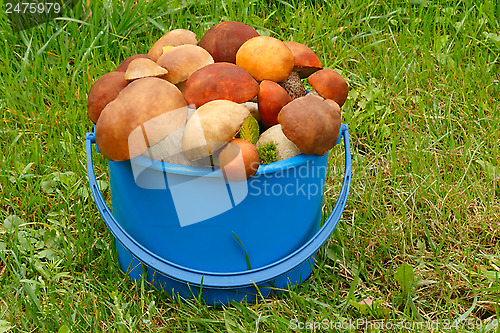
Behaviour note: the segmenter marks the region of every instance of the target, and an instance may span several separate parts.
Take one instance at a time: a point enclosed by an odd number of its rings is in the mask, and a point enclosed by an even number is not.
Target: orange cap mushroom
[[[222,172],[226,179],[233,182],[240,182],[245,181],[255,175],[260,164],[260,157],[257,148],[250,142],[240,138],[236,138],[229,142],[222,150],[219,155],[219,164]]]
[[[259,90],[259,84],[243,69],[231,63],[215,63],[204,67],[193,73],[187,80],[184,95],[189,104],[194,104],[197,108],[210,101],[222,99],[232,101],[238,103],[243,103],[249,101],[256,96]]]
[[[321,62],[315,53],[307,46],[301,43],[296,42],[292,41],[285,41],[284,43],[291,51],[294,57],[294,68],[293,70],[299,73],[300,78],[305,78],[318,70],[324,68]]]
[[[294,58],[292,53],[288,47],[281,41],[275,38],[266,36],[259,36],[247,40],[239,49],[236,55],[236,64],[244,69],[258,81],[269,80],[277,82],[285,80],[290,74],[294,66]]]
[[[331,69],[323,69],[316,72],[308,77],[308,81],[315,90],[321,96],[326,99],[331,99],[338,103],[340,107],[344,104],[347,98],[349,90],[347,83],[343,77],[337,72]]]
[[[260,117],[263,124],[268,127],[278,124],[278,115],[282,108],[288,103],[292,101],[292,99],[285,89],[278,84],[272,81],[267,80],[263,80],[260,84],[260,89],[258,93],[258,105]]]

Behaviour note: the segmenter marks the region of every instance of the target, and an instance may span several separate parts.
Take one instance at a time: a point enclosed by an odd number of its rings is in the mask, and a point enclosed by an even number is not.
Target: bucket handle
[[[307,260],[327,241],[339,221],[346,204],[350,186],[352,169],[350,143],[347,124],[341,124],[339,139],[344,138],[345,160],[345,169],[342,187],[336,203],[331,213],[323,225],[311,239],[294,252],[272,264],[246,271],[225,273],[200,271],[178,265],[162,258],[149,250],[130,236],[116,220],[103,197],[96,180],[92,158],[93,150],[92,146],[95,142],[95,133],[86,133],[87,170],[91,192],[97,207],[104,221],[114,237],[138,260],[161,274],[178,281],[195,285],[202,285],[206,287],[213,287],[223,289],[229,289],[250,286],[266,282],[286,273]]]

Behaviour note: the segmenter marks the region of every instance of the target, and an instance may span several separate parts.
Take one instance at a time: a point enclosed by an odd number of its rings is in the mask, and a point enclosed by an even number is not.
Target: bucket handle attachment
[[[199,286],[212,287],[223,289],[230,289],[251,286],[269,281],[288,272],[310,258],[328,239],[338,223],[345,207],[350,187],[352,167],[349,134],[347,124],[341,124],[339,140],[343,137],[345,153],[345,168],[343,182],[340,194],[334,207],[328,218],[316,234],[297,250],[285,257],[271,264],[246,271],[225,273],[194,270],[171,262],[155,254],[139,243],[117,222],[103,197],[96,180],[93,163],[93,144],[95,144],[95,133],[86,133],[87,170],[91,192],[97,207],[104,221],[114,237],[137,259],[159,273],[174,280]]]

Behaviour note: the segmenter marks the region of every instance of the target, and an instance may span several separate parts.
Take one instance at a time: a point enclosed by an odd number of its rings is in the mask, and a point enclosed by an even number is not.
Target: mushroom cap
[[[203,35],[198,44],[211,54],[215,62],[225,62],[236,63],[236,54],[241,45],[249,39],[255,37],[260,36],[255,29],[245,24],[238,22],[228,21],[226,22],[222,22],[212,27]]]
[[[307,155],[314,154],[323,155],[331,149],[337,141],[339,135],[340,123],[340,118],[338,114],[331,105],[313,96],[305,96],[296,99],[289,103],[283,108],[278,116],[279,121],[282,126],[282,130],[286,137],[294,143],[301,152]]]
[[[146,77],[159,77],[163,76],[169,72],[166,69],[158,65],[154,62],[148,58],[136,58],[130,62],[128,67],[125,73],[125,80],[133,80]]]
[[[324,100],[326,99],[321,96],[320,96],[314,89],[310,91],[305,95],[310,96],[312,96],[319,99],[323,101],[326,101]]]
[[[146,54],[138,54],[130,56],[121,62],[118,66],[115,71],[120,72],[126,72],[127,69],[130,63],[131,62],[136,59],[140,58],[144,58],[149,59],[149,56]]]
[[[256,147],[250,142],[240,138],[236,138],[229,142],[222,150],[219,155],[219,164],[222,172],[226,179],[233,182],[241,182],[250,179],[257,171],[260,164],[260,158]]]
[[[197,45],[198,41],[195,33],[189,30],[183,29],[175,29],[167,33],[158,40],[155,43],[149,51],[148,55],[153,61],[157,61],[157,60],[163,53],[163,46],[177,46],[186,44],[190,44]]]
[[[300,78],[305,78],[318,70],[323,68],[323,66],[317,55],[307,46],[301,43],[296,42],[292,41],[285,41],[284,43],[291,51],[294,57],[294,71],[299,73]]]
[[[347,98],[349,90],[347,83],[343,77],[337,72],[331,69],[322,69],[309,76],[307,80],[316,91],[321,96],[326,99],[331,99],[338,103],[340,107],[344,104]]]
[[[260,135],[259,139],[256,144],[257,148],[258,148],[272,142],[276,145],[276,153],[277,161],[287,159],[299,155],[301,152],[293,142],[291,141],[283,134],[281,125],[278,124],[271,127],[265,131]]]
[[[256,96],[259,90],[259,84],[244,70],[238,66],[230,63],[215,63],[206,66],[193,73],[187,80],[184,95],[189,104],[194,104],[197,108],[210,101],[217,100],[229,100],[238,103],[243,103],[249,101]]]
[[[193,160],[209,156],[233,139],[240,129],[243,123],[249,115],[248,109],[242,105],[228,100],[215,100],[207,103],[197,109],[189,119],[184,130],[182,141],[182,147],[185,154],[188,159]]]
[[[247,40],[239,49],[236,55],[236,64],[244,69],[258,81],[269,80],[277,82],[285,80],[290,74],[294,66],[294,60],[293,55],[289,48],[281,41],[275,38],[266,36],[259,36]]]
[[[324,101],[333,107],[338,114],[340,118],[341,116],[341,109],[339,105],[333,100],[329,99],[325,99]]]
[[[128,160],[145,152],[148,147],[153,145],[177,130],[186,122],[187,112],[187,104],[177,87],[165,80],[153,77],[149,77],[133,81],[124,89],[120,93],[114,101],[108,104],[101,114],[95,128],[96,143],[101,153],[109,160],[118,161]]]
[[[102,111],[108,103],[114,100],[122,90],[126,87],[129,82],[125,78],[123,72],[111,72],[106,74],[105,74],[95,81],[88,93],[87,106],[87,114],[93,123],[97,123],[99,117]]]
[[[260,89],[258,93],[258,105],[260,117],[263,124],[268,127],[278,124],[278,115],[282,108],[287,104],[292,101],[292,99],[285,89],[275,82],[267,80],[263,80],[260,84]]]
[[[168,71],[164,78],[174,84],[187,80],[189,76],[197,70],[215,62],[212,57],[205,49],[195,45],[187,44],[171,48],[166,51],[158,58],[157,63],[160,66],[164,68]]]

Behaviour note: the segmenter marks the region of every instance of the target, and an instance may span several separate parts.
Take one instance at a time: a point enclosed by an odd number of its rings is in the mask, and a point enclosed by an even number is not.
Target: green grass
[[[25,31],[13,33],[2,10],[0,17],[0,111],[2,115],[0,191],[0,332],[66,332],[81,332],[290,331],[300,322],[346,322],[363,319],[413,323],[464,319],[463,325],[449,331],[482,331],[477,327],[499,317],[500,273],[500,101],[500,5],[493,0],[407,1],[370,1],[352,0],[324,1],[140,1],[82,1],[66,16]],[[250,24],[262,34],[305,43],[318,53],[324,65],[342,72],[350,84],[350,97],[342,109],[343,122],[349,125],[353,155],[353,175],[350,195],[342,219],[328,243],[319,251],[313,276],[306,283],[269,299],[260,299],[257,304],[235,304],[217,309],[193,300],[185,303],[125,277],[118,268],[112,240],[89,195],[85,164],[84,133],[93,129],[86,115],[86,95],[92,83],[129,55],[145,52],[164,33],[173,28],[192,29],[200,38],[210,26],[226,19]],[[332,154],[324,208],[326,214],[333,208],[343,174],[342,149],[338,146]],[[104,188],[108,182],[106,164],[99,159],[95,170]],[[371,307],[360,304],[364,299],[374,303]]]

